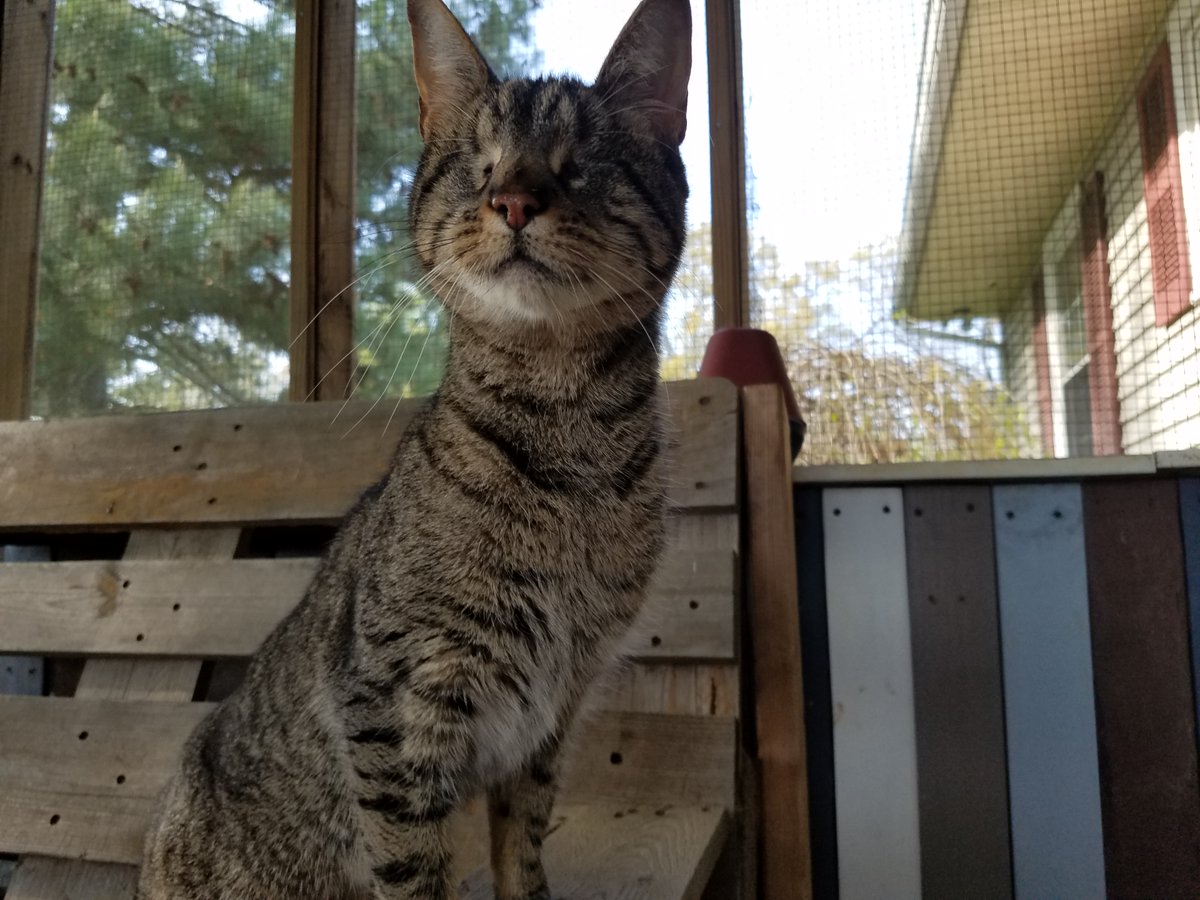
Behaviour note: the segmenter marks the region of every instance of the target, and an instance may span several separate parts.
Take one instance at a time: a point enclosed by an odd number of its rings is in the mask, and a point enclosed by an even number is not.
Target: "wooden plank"
[[[823,511],[833,710],[839,886],[842,900],[885,897],[904,900],[921,896],[917,773],[904,528],[901,491],[893,488],[836,489],[824,491]]]
[[[707,19],[711,194],[713,233],[712,261],[715,328],[743,326],[749,324],[748,232],[746,222],[745,160],[739,0],[713,0],[705,4]]]
[[[0,3],[3,21],[0,33],[0,175],[0,277],[0,371],[0,420],[25,418],[28,414],[33,373],[34,320],[39,266],[38,253],[51,73],[54,0]]]
[[[44,654],[182,656],[200,658],[248,656],[301,598],[316,570],[316,558],[296,558],[271,560],[179,561],[97,561],[0,565],[0,618],[5,624],[0,650]],[[666,557],[653,585],[644,620],[629,648],[631,655],[641,659],[734,660],[734,560],[732,554],[671,553]]]
[[[1112,896],[1200,897],[1200,797],[1188,633],[1188,617],[1177,488],[1173,480],[1146,482],[1109,482],[1084,485],[1083,496],[1100,767],[1106,882]]]
[[[581,804],[559,804],[554,810],[543,852],[547,878],[554,896],[575,900],[597,900],[613,898],[624,900],[699,900],[729,832],[729,816],[718,806],[651,805]],[[460,895],[465,900],[493,900],[491,869],[483,866],[466,877]]]
[[[1105,887],[1090,634],[1080,487],[1076,484],[999,486],[992,493],[1004,679],[1009,778],[1010,819],[1014,886],[1017,897],[1103,897]]]
[[[1127,476],[1153,475],[1159,467],[1153,454],[1103,457],[1079,457],[1068,459],[996,460],[889,464],[798,466],[793,467],[793,479],[798,484],[836,485],[897,484],[966,480],[971,481],[1040,481]]]
[[[62,702],[86,704],[90,701],[189,701],[194,691],[200,667],[199,660],[92,659],[85,664],[75,695],[79,699]],[[107,886],[113,870],[92,863],[48,861],[24,872],[19,884],[10,889],[5,900],[34,900],[38,898],[68,896],[75,900],[108,900],[112,895]],[[240,535],[237,529],[213,528],[193,531],[133,531],[125,550],[125,559],[229,558],[235,552]],[[73,808],[70,814],[51,809],[48,814],[60,818],[51,824],[44,805],[59,806],[54,791],[81,773],[70,765],[43,799],[42,818],[29,824],[42,832],[49,848],[66,833],[79,829],[82,842],[79,852],[63,854],[51,848],[43,852],[96,859],[91,846],[111,839],[107,812],[98,818],[99,835],[81,829]],[[126,755],[118,755],[91,777],[112,777],[108,790],[142,782],[143,775],[122,771],[129,766]],[[145,818],[135,827],[127,809],[124,815],[118,813],[112,823],[132,842],[133,856],[125,862],[139,862],[141,837],[147,825]],[[66,732],[65,742],[76,752],[94,735],[84,724]],[[134,801],[135,807],[148,817],[155,793]],[[169,774],[177,748],[167,758],[168,769],[156,779],[155,794]],[[6,792],[0,795],[0,811],[19,798]],[[137,745],[129,753],[155,753],[158,749]],[[126,741],[139,739],[136,730],[122,733]],[[10,759],[0,738],[0,759]],[[83,819],[96,814],[84,803]],[[69,826],[57,833],[52,830],[65,823]],[[59,752],[73,752],[60,745]],[[86,740],[78,737],[87,730]],[[0,813],[0,822],[8,817]]]
[[[6,763],[0,774],[0,847],[4,852],[29,853],[116,863],[137,863],[156,796],[173,770],[182,742],[213,705],[204,703],[89,699],[0,697],[0,723],[21,722],[21,728],[0,727],[0,756]],[[727,718],[603,713],[582,724],[574,736],[564,795],[578,802],[606,799],[637,804],[705,805],[734,808],[735,721]]]
[[[834,749],[824,554],[822,491],[818,489],[795,487],[794,496],[799,611],[806,717],[806,733],[813,895],[821,899],[838,897],[836,806],[834,784]]]
[[[1012,894],[1003,697],[990,490],[983,485],[906,488],[904,502],[918,771],[922,893],[928,897],[1010,898]]]
[[[333,521],[341,517],[360,493],[385,472],[402,429],[419,404],[416,400],[402,403],[389,432],[383,434],[391,410],[377,409],[347,436],[346,428],[368,410],[365,404],[351,404],[335,424],[333,420],[341,404],[285,404],[271,407],[0,424],[0,530],[51,527],[216,524],[274,521]],[[725,380],[705,379],[668,384],[676,460],[670,479],[673,504],[684,509],[734,509],[736,502],[737,391]]]
[[[289,309],[289,399],[298,402],[309,399],[317,383],[317,333],[313,326],[317,311],[318,249],[318,74],[320,70],[318,17],[321,0],[297,0],[295,8],[295,69],[293,81],[292,167],[291,180],[291,270]]]
[[[1200,478],[1184,478],[1179,481],[1179,498],[1184,549],[1189,615],[1189,633],[1191,652],[1194,713],[1197,723],[1197,735],[1200,740]]]
[[[737,716],[739,711],[739,670],[736,664],[700,664],[636,662],[621,668],[596,689],[593,700],[594,708],[603,710],[686,715]]]
[[[342,400],[348,395],[354,363],[355,276],[356,228],[355,198],[356,158],[355,32],[356,4],[353,0],[318,0],[320,61],[318,91],[317,156],[317,255],[316,309],[321,311],[313,326],[316,330],[316,400]]]
[[[746,387],[742,392],[745,451],[746,518],[748,526],[748,575],[750,644],[752,648],[757,749],[762,786],[760,833],[762,890],[773,899],[812,897],[811,847],[809,838],[807,761],[794,528],[790,475],[791,457],[783,392],[775,385]]]
[[[116,865],[33,856],[20,860],[5,900],[79,900],[84,896],[100,898],[104,900],[134,900],[137,886],[137,869],[127,865]],[[79,894],[80,889],[86,890],[88,894]]]

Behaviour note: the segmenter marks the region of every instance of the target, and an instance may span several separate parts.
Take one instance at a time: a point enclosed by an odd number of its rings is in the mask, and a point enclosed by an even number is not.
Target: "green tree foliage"
[[[979,362],[988,356],[988,336],[978,328],[938,333],[932,326],[909,323],[892,315],[897,259],[894,244],[865,248],[843,263],[817,261],[794,273],[782,264],[776,247],[759,240],[751,252],[753,323],[772,332],[780,344],[808,431],[802,459],[811,464],[1014,458],[1040,455],[1021,407]],[[695,284],[712,284],[703,267],[711,265],[709,228],[706,224],[691,235],[688,252]],[[701,307],[684,313],[685,328],[701,323]],[[711,305],[711,296],[700,295],[695,302]],[[668,371],[679,362],[667,359]]]
[[[66,415],[115,409],[220,405],[278,398],[286,382],[294,18],[289,4],[245,14],[253,4],[196,0],[67,0],[57,6],[49,147],[43,203],[34,408],[39,414]],[[362,333],[366,335],[386,314],[394,317],[387,342],[362,358],[370,374],[390,364],[402,345],[423,346],[428,333],[438,334],[438,314],[414,286],[405,246],[406,189],[420,151],[410,47],[402,0],[368,0],[359,6],[357,78],[359,83],[358,210],[363,219],[356,244],[361,271],[393,263],[360,283]],[[530,16],[539,0],[461,0],[451,4],[480,37],[484,51],[502,69],[529,61]],[[426,388],[441,366],[435,345],[419,387]],[[395,301],[407,296],[417,301],[391,315]]]

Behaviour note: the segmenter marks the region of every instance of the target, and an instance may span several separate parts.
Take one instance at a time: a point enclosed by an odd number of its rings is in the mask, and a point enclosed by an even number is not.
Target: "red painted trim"
[[[1032,338],[1035,358],[1036,382],[1042,447],[1045,456],[1051,458],[1055,456],[1052,387],[1052,377],[1047,326],[1044,279],[1040,272],[1031,285],[1033,317]]]
[[[1143,167],[1143,183],[1150,229],[1150,246],[1155,303],[1156,325],[1169,325],[1190,309],[1192,285],[1178,143],[1178,134],[1169,45],[1165,41],[1146,70],[1138,89],[1137,100]],[[1148,101],[1161,91],[1162,101],[1162,120],[1148,116]],[[1154,125],[1167,133],[1157,141],[1152,133]]]
[[[1089,358],[1088,368],[1093,440],[1093,451],[1097,456],[1122,454],[1120,413],[1116,369],[1115,339],[1113,325],[1103,173],[1097,172],[1082,187],[1081,208],[1081,265],[1085,324]]]

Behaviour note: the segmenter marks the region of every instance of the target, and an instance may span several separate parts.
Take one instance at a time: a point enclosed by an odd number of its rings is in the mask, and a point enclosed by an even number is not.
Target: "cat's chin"
[[[549,283],[537,268],[517,261],[491,276],[464,275],[456,281],[464,300],[458,306],[460,311],[503,327],[562,325],[588,317],[587,312],[600,306],[609,292],[601,287],[585,284],[567,287]]]

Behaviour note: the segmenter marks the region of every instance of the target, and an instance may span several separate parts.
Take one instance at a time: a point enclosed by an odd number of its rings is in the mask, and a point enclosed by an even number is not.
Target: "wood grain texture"
[[[711,191],[713,234],[712,244],[714,321],[715,328],[749,325],[749,300],[748,239],[746,216],[745,160],[740,25],[740,5],[738,0],[714,0],[706,3],[708,52],[709,120],[711,156]]]
[[[926,898],[1010,898],[1012,894],[1003,697],[990,490],[984,485],[906,488],[904,499],[918,773],[922,891]]]
[[[140,842],[154,798],[173,765],[179,747],[173,730],[164,745],[138,742],[138,731],[125,731],[120,740],[137,743],[114,758],[98,762],[88,745],[89,766],[72,765],[69,759],[94,737],[86,722],[89,702],[177,701],[183,703],[192,697],[200,669],[199,660],[90,659],[85,665],[73,700],[64,700],[67,720],[83,715],[83,725],[76,719],[65,732],[61,723],[48,725],[59,744],[55,749],[64,763],[56,784],[50,780],[44,793],[31,796],[13,792],[0,792],[0,835],[9,818],[3,811],[9,803],[26,810],[27,838],[45,841],[44,854],[96,859],[92,842],[102,845],[109,840],[132,843],[132,858],[114,862],[136,862],[140,857]],[[241,532],[229,527],[208,529],[167,531],[144,530],[131,533],[124,555],[127,560],[201,558],[220,561],[234,555]],[[77,900],[107,900],[113,870],[90,863],[48,861],[23,872],[19,891],[12,887],[5,900],[24,900],[44,896],[65,896]],[[141,796],[117,795],[118,811],[96,811],[89,794],[63,794],[63,787],[76,778],[113,779],[107,790],[157,780],[157,787]],[[167,770],[157,776],[134,770],[129,760],[140,753],[166,762]],[[82,840],[82,846],[75,852],[64,853],[54,849],[56,842]],[[9,756],[0,737],[0,759],[7,761],[0,777],[7,777]],[[149,733],[163,725],[156,720],[144,726]],[[88,832],[89,822],[97,822],[99,834]],[[105,723],[97,734],[111,738]],[[19,780],[20,790],[28,789],[29,779]],[[4,715],[0,721],[12,721],[22,717]],[[41,756],[33,747],[35,769]],[[181,743],[190,728],[176,737]],[[52,825],[48,816],[58,816]],[[1,735],[12,729],[0,728]]]
[[[689,715],[737,716],[739,711],[739,667],[734,664],[704,664],[635,662],[620,669],[596,688],[593,702],[594,708],[604,710]]]
[[[137,882],[137,869],[131,866],[58,859],[28,855],[19,862],[5,900],[75,900],[82,897],[102,898],[106,900],[134,900]]]
[[[174,767],[181,745],[211,704],[183,702],[14,697],[0,697],[0,757],[6,761],[0,773],[0,851],[136,864],[155,799]],[[573,739],[563,796],[576,802],[603,800],[637,804],[711,805],[733,809],[736,749],[734,720],[728,718],[601,713],[581,725]],[[20,721],[20,729],[6,726]]]
[[[810,830],[814,897],[832,900],[838,897],[836,804],[834,785],[834,755],[828,619],[826,601],[822,493],[821,489],[796,487],[793,493],[796,525],[796,552],[805,706]]]
[[[762,787],[760,832],[762,888],[766,895],[780,900],[812,897],[812,883],[804,697],[791,484],[791,458],[783,393],[776,385],[747,387],[742,391],[746,510],[748,529],[748,596],[750,643],[752,649],[757,747]]]
[[[1083,493],[1102,804],[1106,882],[1112,897],[1200,897],[1200,782],[1198,778],[1186,596],[1176,483],[1156,480],[1087,484]]]
[[[34,320],[37,292],[40,213],[50,89],[54,11],[54,0],[0,3],[4,26],[0,28],[0,183],[0,337],[0,419],[21,419],[28,415],[33,369]]]
[[[1090,630],[1080,488],[1077,484],[996,486],[992,493],[1004,681],[1014,890],[1018,897],[1092,898],[1105,896],[1105,888]]]
[[[318,175],[317,246],[318,259],[316,309],[320,311],[316,323],[316,400],[342,400],[348,395],[354,365],[355,329],[355,259],[356,106],[355,83],[356,3],[352,0],[319,0],[319,41],[320,65],[317,140]]]
[[[1200,740],[1200,478],[1184,478],[1179,480],[1179,496],[1185,563],[1189,616],[1189,640],[1191,648],[1194,713],[1197,723],[1197,735]]]
[[[826,572],[833,709],[839,887],[842,900],[888,897],[897,900],[921,897],[921,876],[913,689],[902,494],[895,488],[827,489],[823,497]]]
[[[310,559],[198,561],[116,561],[0,564],[0,618],[6,625],[0,637],[0,651],[52,654],[182,656],[200,658],[248,656],[303,596],[318,562]],[[734,561],[732,554],[670,553],[661,566],[648,600],[645,618],[629,648],[632,656],[643,659],[734,660]]]
[[[576,900],[699,900],[729,832],[729,819],[722,807],[710,806],[602,804],[559,804],[554,811],[543,851],[548,881],[554,896]],[[485,865],[466,877],[461,896],[470,900],[493,900],[491,872]]]
[[[318,308],[316,304],[318,271],[318,75],[320,68],[318,20],[321,0],[295,0],[295,70],[293,80],[293,97],[290,248],[291,252],[289,308],[289,400],[296,402],[307,400],[317,383],[317,333],[311,326]]]
[[[348,435],[344,431],[367,410],[366,404],[350,404],[336,424],[332,422],[341,404],[285,404],[280,406],[76,420],[0,423],[0,529],[95,526],[221,524],[272,521],[335,521],[343,515],[360,493],[383,475],[405,423],[420,404],[404,400],[386,436],[384,429],[392,410],[379,408]],[[667,384],[671,413],[671,430],[677,461],[671,472],[671,498],[679,508],[721,510],[736,507],[737,395],[732,385],[716,378]]]

